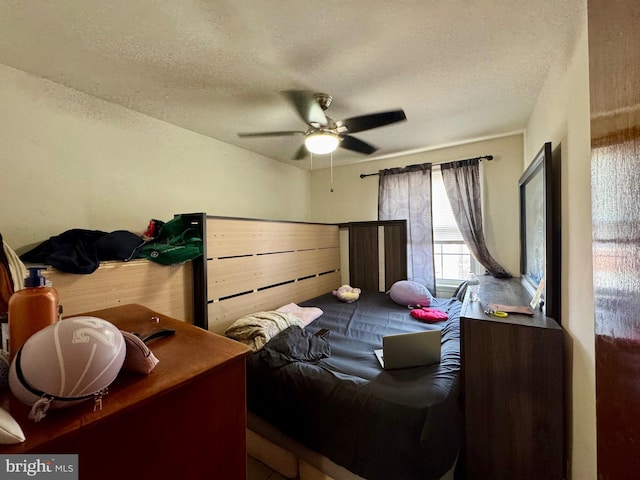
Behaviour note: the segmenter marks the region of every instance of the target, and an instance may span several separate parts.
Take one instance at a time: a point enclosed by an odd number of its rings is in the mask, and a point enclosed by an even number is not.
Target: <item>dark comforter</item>
[[[318,360],[289,362],[275,369],[258,353],[249,357],[247,366],[249,410],[302,444],[326,456],[336,463],[369,480],[386,480],[437,479],[451,468],[461,444],[462,419],[458,395],[460,358],[459,317],[461,303],[457,300],[436,300],[432,306],[449,313],[449,321],[429,325],[412,318],[408,310],[393,303],[387,295],[375,292],[364,292],[358,302],[351,304],[341,303],[329,293],[302,305],[322,307],[324,314],[305,328],[312,333],[321,328],[329,329],[330,356]],[[382,335],[430,329],[442,328],[442,352],[440,364],[430,366],[388,371],[382,370],[373,352],[377,348],[381,348]]]

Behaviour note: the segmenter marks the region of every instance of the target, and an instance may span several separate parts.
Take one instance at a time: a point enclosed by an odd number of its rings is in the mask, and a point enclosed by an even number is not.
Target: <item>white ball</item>
[[[52,408],[69,406],[87,398],[107,387],[114,381],[122,366],[125,358],[126,346],[121,332],[111,323],[99,318],[87,316],[80,316],[64,319],[37,332],[26,341],[12,362],[9,374],[9,385],[12,392],[19,400],[28,405],[32,405],[44,396],[53,398]]]

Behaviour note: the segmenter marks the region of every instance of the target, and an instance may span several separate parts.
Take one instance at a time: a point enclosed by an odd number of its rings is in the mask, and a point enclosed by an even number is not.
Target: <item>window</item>
[[[452,212],[442,179],[442,175],[439,166],[434,166],[432,173],[432,209],[434,244],[434,262],[436,281],[436,285],[444,287],[455,285],[468,277],[469,272],[476,272],[478,268],[477,262],[471,254],[465,243],[459,230]]]

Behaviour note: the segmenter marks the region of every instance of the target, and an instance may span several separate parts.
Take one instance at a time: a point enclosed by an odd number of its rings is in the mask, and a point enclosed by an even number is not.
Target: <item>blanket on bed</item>
[[[225,331],[225,335],[249,346],[254,353],[262,349],[268,341],[287,328],[291,326],[304,326],[303,322],[297,317],[291,313],[274,311],[263,311],[247,315],[239,319],[235,322]]]
[[[291,363],[300,361],[305,362],[316,362],[322,359],[330,356],[331,352],[330,346],[326,339],[314,335],[298,326],[291,326],[272,338],[258,354],[262,360],[272,367],[277,368]]]

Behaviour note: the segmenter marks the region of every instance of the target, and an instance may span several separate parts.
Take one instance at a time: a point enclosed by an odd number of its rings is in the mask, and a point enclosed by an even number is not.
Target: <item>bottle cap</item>
[[[24,284],[25,288],[45,286],[45,278],[40,274],[41,268],[39,267],[29,267],[29,276],[25,278]]]

